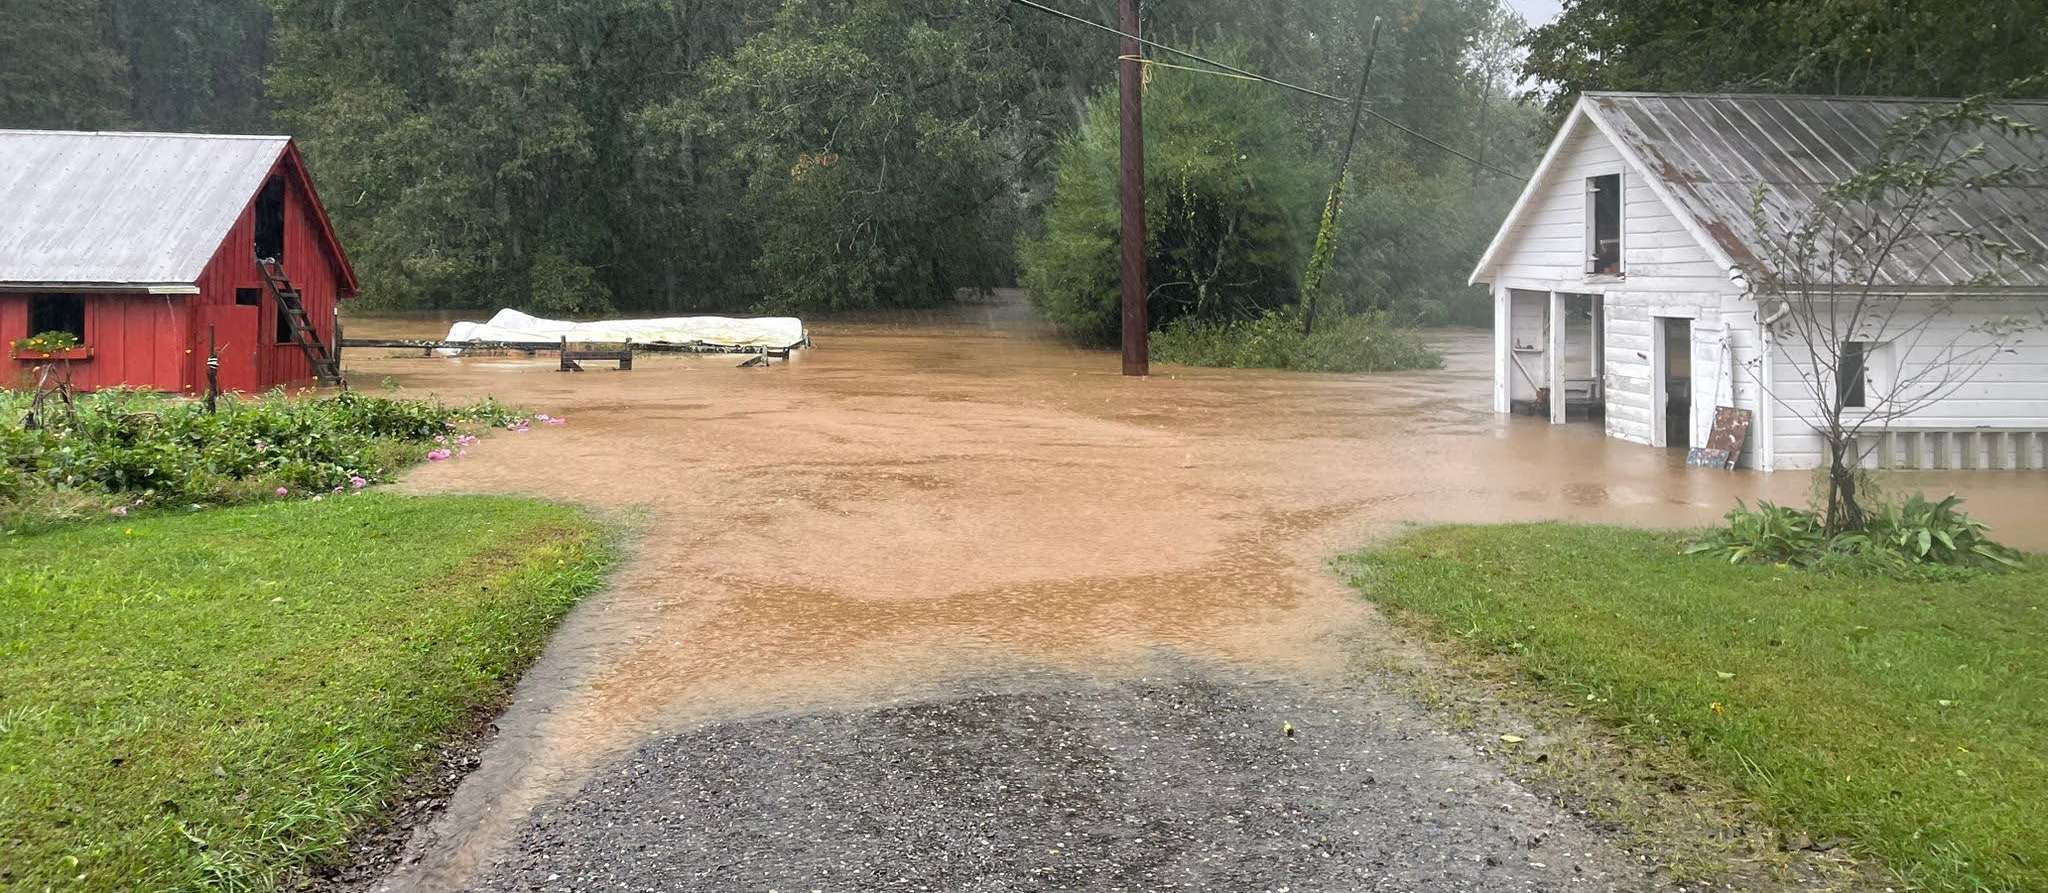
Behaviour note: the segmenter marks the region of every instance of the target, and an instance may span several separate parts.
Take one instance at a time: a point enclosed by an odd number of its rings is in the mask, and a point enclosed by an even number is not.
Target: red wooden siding
[[[307,315],[324,341],[333,339],[332,324],[339,297],[341,263],[327,238],[324,221],[291,152],[287,152],[270,173],[285,178],[284,271],[301,293]],[[254,257],[255,198],[253,194],[198,282],[200,293],[194,306],[234,304],[237,289],[263,287],[263,277]],[[232,344],[222,354],[224,367],[231,362],[252,362],[255,367],[254,379],[263,388],[312,380],[314,373],[300,346],[275,342],[277,307],[272,297],[265,293],[259,315],[258,336],[254,345]],[[194,333],[197,346],[186,383],[193,392],[204,387],[204,351],[206,331]]]
[[[186,297],[121,294],[84,294],[86,346],[92,350],[91,358],[68,361],[73,387],[89,390],[125,385],[175,391],[183,387],[185,363],[182,351],[188,327]],[[29,293],[0,293],[0,339],[6,342],[11,357],[13,341],[36,333],[28,332]],[[6,386],[25,384],[40,360],[10,359]]]
[[[102,294],[86,296],[87,345],[94,351],[90,359],[71,361],[73,385],[88,390],[123,385],[196,395],[206,387],[205,362],[209,332],[200,319],[247,318],[240,312],[220,313],[213,308],[235,304],[237,289],[264,287],[254,250],[256,195],[252,195],[195,284],[197,295]],[[307,315],[321,339],[332,342],[335,311],[343,290],[354,287],[294,148],[288,147],[269,173],[285,178],[283,270],[301,292]],[[214,335],[222,343],[223,387],[252,382],[255,390],[310,380],[315,377],[302,348],[293,342],[276,343],[277,304],[267,293],[257,313],[256,339],[247,338],[247,326],[238,326],[233,338],[216,325]],[[29,294],[0,292],[0,342],[27,337]],[[9,360],[0,369],[0,387],[20,384],[37,361]]]

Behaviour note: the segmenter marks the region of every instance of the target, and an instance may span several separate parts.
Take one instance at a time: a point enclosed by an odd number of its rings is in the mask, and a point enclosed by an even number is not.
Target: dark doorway
[[[254,245],[256,258],[274,258],[280,263],[284,262],[285,183],[282,177],[272,177],[267,181],[255,200],[254,209]]]
[[[1673,449],[1689,449],[1691,432],[1691,319],[1659,317],[1658,321],[1660,330],[1662,365],[1659,377],[1663,385],[1665,447]]]

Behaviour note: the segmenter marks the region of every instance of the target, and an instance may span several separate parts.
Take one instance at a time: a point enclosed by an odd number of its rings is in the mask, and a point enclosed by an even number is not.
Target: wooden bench
[[[587,346],[580,349],[572,348],[565,336],[561,339],[559,372],[579,372],[584,371],[580,361],[617,361],[619,371],[632,371],[633,345],[629,338],[617,349],[594,349]]]

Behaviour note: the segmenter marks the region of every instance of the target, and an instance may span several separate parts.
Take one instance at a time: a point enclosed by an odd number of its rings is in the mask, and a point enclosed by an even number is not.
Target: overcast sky
[[[1538,26],[1546,23],[1557,17],[1561,10],[1561,0],[1505,0],[1507,6],[1516,11],[1532,26]]]

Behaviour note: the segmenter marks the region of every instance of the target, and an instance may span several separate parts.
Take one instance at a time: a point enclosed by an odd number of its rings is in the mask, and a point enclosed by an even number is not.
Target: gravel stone
[[[1649,873],[1402,704],[1365,689],[1315,690],[1310,685],[1175,660],[1165,674],[1122,680],[1044,676],[873,709],[806,712],[718,722],[655,741],[597,772],[577,794],[544,806],[478,890],[623,891],[1399,891],[1406,893],[1647,889],[1662,886]]]

